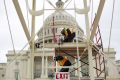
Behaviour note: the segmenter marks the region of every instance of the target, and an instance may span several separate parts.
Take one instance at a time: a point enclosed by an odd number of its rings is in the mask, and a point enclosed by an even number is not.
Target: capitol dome
[[[63,26],[76,27],[74,26],[78,25],[74,17],[70,15],[70,14],[63,10],[59,10],[61,11],[56,11],[52,14],[49,16],[48,17],[45,21],[44,24],[45,27],[49,27],[53,26],[53,22],[54,24],[55,27],[56,25],[58,26],[62,26],[65,25]]]
[[[40,30],[39,30],[38,34],[38,38],[36,42],[38,43],[42,43],[43,37],[43,26],[44,28],[44,37],[45,43],[53,43],[53,38],[55,33],[55,37],[61,36],[61,30],[64,28],[69,28],[71,30],[76,29],[78,30],[78,35],[79,41],[82,41],[83,39],[84,32],[83,31],[78,24],[73,16],[71,15],[62,8],[60,7],[61,8],[58,7],[55,12],[48,16],[44,22],[44,24]],[[53,27],[54,29],[55,32],[53,34]],[[73,31],[77,32],[75,30]]]

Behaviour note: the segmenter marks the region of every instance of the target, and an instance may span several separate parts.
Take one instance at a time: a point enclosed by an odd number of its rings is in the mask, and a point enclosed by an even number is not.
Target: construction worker
[[[72,42],[75,36],[75,32],[71,33],[70,29],[69,28],[65,29],[65,27],[61,32],[61,33],[64,37],[63,43],[64,42]]]
[[[65,57],[61,56],[57,56],[53,59],[56,61],[57,61],[60,66],[71,66],[71,62]],[[62,72],[69,72],[69,68],[63,68],[59,71]]]

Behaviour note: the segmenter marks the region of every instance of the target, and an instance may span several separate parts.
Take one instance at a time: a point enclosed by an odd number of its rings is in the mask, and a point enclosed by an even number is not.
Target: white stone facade
[[[0,80],[5,80],[6,74],[6,63],[0,63]]]
[[[120,67],[118,63],[116,63],[115,59],[115,55],[116,53],[114,49],[112,47],[110,50],[109,48],[109,52],[108,54],[108,49],[104,49],[104,51],[106,55],[105,59],[106,57],[106,74],[108,79],[110,79],[117,78],[115,79],[119,78],[120,80],[120,77],[119,70],[118,70]]]
[[[1,62],[0,67],[0,76],[1,74],[0,80],[17,80],[17,78],[22,80],[30,80],[30,76],[31,76],[29,69],[30,69],[30,62],[29,51],[24,51],[20,53],[24,54],[22,56],[17,58],[17,61],[13,61],[15,57],[14,53],[13,51],[9,51],[9,53],[7,55],[7,64],[2,64]],[[114,49],[110,49],[110,53],[108,53],[110,54],[106,53],[108,51],[105,51],[106,54],[108,56],[108,60],[106,62],[107,78],[107,79],[114,78],[119,78],[120,74],[120,67],[119,62],[118,60],[116,65],[115,60],[115,53]],[[44,65],[44,70],[42,71],[46,72],[43,74],[46,75],[48,78],[50,74],[54,73],[54,69],[51,68],[54,67],[55,67],[53,59],[54,53],[54,49],[49,50],[51,49],[45,51],[46,54],[44,55],[47,56],[43,59],[45,59],[44,62],[49,64],[44,64],[45,66]],[[41,67],[42,63],[41,64],[42,60],[42,50],[38,49],[36,53],[35,51],[34,64],[34,78],[35,80],[40,79],[41,79],[41,78],[42,72],[41,74],[42,65]],[[76,73],[78,72],[73,73],[76,75],[77,75]]]

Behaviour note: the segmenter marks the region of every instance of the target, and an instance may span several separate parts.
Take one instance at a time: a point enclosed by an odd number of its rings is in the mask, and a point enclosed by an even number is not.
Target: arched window
[[[45,43],[47,43],[47,40],[45,40]]]
[[[79,32],[78,30],[78,34],[79,36]]]
[[[45,34],[46,36],[46,32],[45,30]]]
[[[58,16],[56,16],[56,19],[58,19]]]
[[[48,30],[48,35],[49,33],[49,28]]]
[[[63,18],[64,20],[64,15]]]
[[[6,75],[2,74],[2,78],[3,77]]]
[[[61,16],[59,16],[59,19],[61,19]]]

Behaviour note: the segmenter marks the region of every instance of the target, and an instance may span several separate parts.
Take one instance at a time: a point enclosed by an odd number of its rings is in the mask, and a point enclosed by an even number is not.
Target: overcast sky
[[[19,21],[19,19],[16,13],[14,6],[12,2],[12,0],[5,0],[6,1],[8,14],[9,19],[12,32],[14,42],[16,51],[17,50],[21,50],[26,43],[27,43],[27,39],[26,38],[23,30]],[[9,29],[6,16],[4,4],[4,0],[1,0],[0,1],[0,62],[6,62],[6,55],[8,50],[12,50],[13,49],[11,40],[10,35]],[[106,0],[105,6],[101,17],[100,23],[99,23],[101,31],[103,42],[104,47],[107,48],[108,46],[109,34],[111,21],[112,11],[113,0]],[[111,43],[110,47],[114,48],[116,52],[116,59],[120,59],[120,46],[119,48],[120,42],[120,36],[119,38],[120,32],[120,27],[119,29],[120,23],[120,7],[119,9],[120,0],[115,0],[115,9],[114,13],[113,26],[111,38]],[[22,8],[23,13],[25,17],[26,22],[28,23],[27,16],[25,1],[23,0],[19,0]],[[43,17],[43,16],[36,18],[36,33],[39,30],[42,25]],[[83,15],[81,16],[77,15],[77,20],[80,24],[81,28],[85,31],[84,23],[83,20],[84,16]],[[98,4],[99,0],[93,0],[94,5],[93,10],[93,15],[95,14]],[[37,5],[37,9],[42,9],[42,2],[38,2],[40,0],[37,0]],[[80,7],[82,2],[82,0],[76,0],[76,7]],[[44,17],[45,15],[45,18],[51,13],[54,11],[46,11]],[[45,8],[52,8],[46,1],[45,6]],[[72,1],[71,4],[67,7],[74,7]],[[51,0],[54,4],[57,0]],[[31,22],[30,20],[29,20],[29,26]],[[31,18],[29,13],[29,18],[30,19]],[[31,5],[31,2],[28,4]],[[70,11],[73,12],[74,14],[74,11]],[[28,0],[30,1],[32,0]],[[71,0],[73,1],[75,0]],[[29,28],[30,30],[30,27]]]

